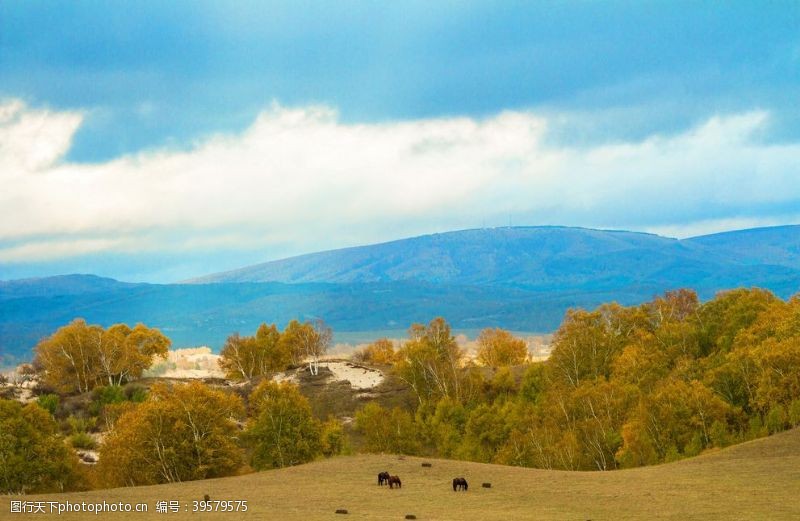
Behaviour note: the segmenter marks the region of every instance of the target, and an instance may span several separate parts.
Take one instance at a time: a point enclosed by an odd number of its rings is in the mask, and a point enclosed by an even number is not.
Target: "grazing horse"
[[[402,486],[401,479],[397,476],[390,476],[388,479],[389,488],[391,489],[395,487],[393,486],[395,485],[399,488],[403,487]]]
[[[381,486],[388,483],[390,476],[389,472],[383,471],[385,472],[380,472],[378,475],[378,485]]]
[[[465,478],[461,477],[457,478],[454,478],[452,483],[453,487],[453,491],[464,490],[462,491],[467,491],[468,489],[468,484]]]

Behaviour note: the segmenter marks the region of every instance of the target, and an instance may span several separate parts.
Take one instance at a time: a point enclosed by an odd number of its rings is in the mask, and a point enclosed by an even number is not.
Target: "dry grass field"
[[[443,460],[391,456],[367,455],[336,458],[296,467],[236,477],[178,484],[23,497],[0,497],[0,519],[25,519],[32,515],[10,513],[10,500],[147,502],[149,514],[68,514],[44,516],[66,521],[77,519],[151,519],[342,520],[400,520],[411,513],[421,520],[513,520],[738,519],[800,519],[800,429],[671,464],[614,472],[560,472]],[[201,500],[206,493],[214,500],[248,500],[248,513],[191,513],[192,501]],[[402,477],[403,489],[395,490],[376,486],[376,474],[384,469]],[[159,514],[154,511],[157,500],[179,500],[180,513]],[[457,476],[465,476],[471,485],[467,493],[453,493],[450,480]],[[336,509],[348,509],[348,515],[335,514]],[[491,482],[492,488],[481,488],[481,482]],[[421,466],[423,460],[433,464],[429,469]]]

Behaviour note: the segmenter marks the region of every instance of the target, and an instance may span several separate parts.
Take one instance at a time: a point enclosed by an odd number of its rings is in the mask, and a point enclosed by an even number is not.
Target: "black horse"
[[[390,476],[388,479],[388,484],[390,489],[394,488],[395,484],[397,488],[401,488],[402,484],[400,478],[397,476]]]
[[[454,478],[452,483],[453,487],[453,491],[464,490],[462,491],[467,491],[468,489],[468,484],[465,478],[461,477],[457,477],[459,478]]]
[[[380,472],[378,475],[378,485],[381,486],[388,483],[390,476],[389,472],[383,471],[385,472]]]

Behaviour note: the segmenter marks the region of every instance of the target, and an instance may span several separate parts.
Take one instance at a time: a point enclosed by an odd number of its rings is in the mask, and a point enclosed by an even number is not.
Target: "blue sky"
[[[798,2],[238,2],[63,2],[7,1],[0,4],[0,105],[0,166],[6,165],[6,199],[0,201],[0,279],[68,272],[93,272],[131,280],[171,281],[286,255],[462,227],[516,223],[618,227],[685,235],[745,226],[798,222],[800,207],[797,146],[800,136],[800,10]],[[52,207],[72,204],[49,191],[80,189],[75,208],[56,219]],[[421,149],[421,145],[446,142],[451,151],[421,159],[401,151]],[[398,188],[418,193],[418,199],[364,202]],[[432,188],[453,191],[453,199],[436,206]],[[304,164],[318,149],[326,164]],[[253,199],[233,193],[239,184]],[[243,209],[264,204],[264,214]],[[218,202],[228,196],[237,210]],[[339,187],[367,187],[363,193]],[[673,199],[663,205],[664,189]]]

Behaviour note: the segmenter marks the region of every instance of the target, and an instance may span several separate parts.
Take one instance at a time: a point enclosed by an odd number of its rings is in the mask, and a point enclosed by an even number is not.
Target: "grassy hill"
[[[296,467],[229,478],[179,484],[26,497],[48,501],[117,501],[149,503],[150,514],[128,516],[135,519],[220,519],[345,520],[349,519],[400,520],[407,514],[415,514],[419,520],[435,520],[682,519],[800,519],[800,429],[794,430],[671,464],[612,472],[571,472],[530,469],[444,460],[424,460],[419,458],[373,455],[341,457]],[[208,493],[212,500],[237,499],[248,500],[248,514],[217,513],[212,515],[183,512],[184,503],[191,509],[193,500],[199,500]],[[376,474],[385,469],[403,478],[403,489],[393,491],[376,485]],[[157,500],[180,500],[182,513],[164,515],[153,512]],[[449,482],[456,476],[465,476],[471,485],[468,493],[454,493]],[[8,514],[10,497],[0,497],[0,519]],[[64,520],[86,519],[92,515],[66,514],[58,517]],[[350,510],[348,516],[333,514],[339,508]],[[421,468],[421,461],[432,461],[432,468]],[[123,518],[122,514],[109,514],[101,518]],[[491,482],[491,489],[480,488],[481,482]]]

